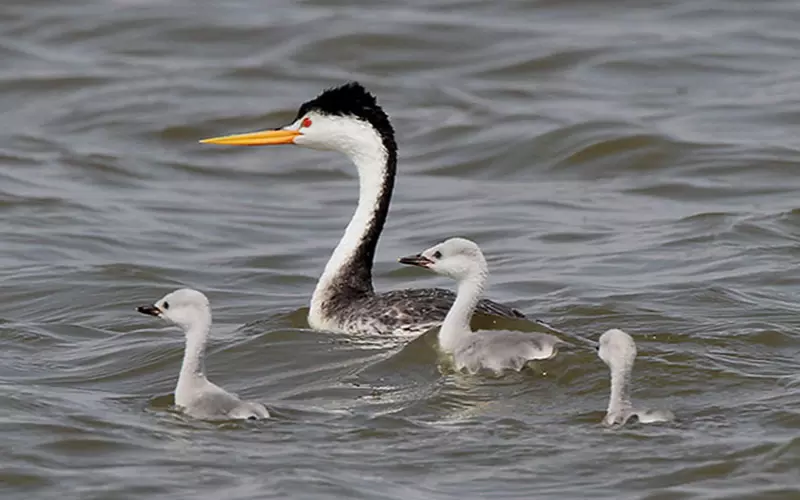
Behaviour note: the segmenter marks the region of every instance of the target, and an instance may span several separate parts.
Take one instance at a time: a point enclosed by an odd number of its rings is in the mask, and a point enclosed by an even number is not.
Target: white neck
[[[476,307],[485,288],[488,277],[488,270],[484,264],[458,282],[456,299],[447,314],[440,328],[438,336],[440,348],[446,352],[452,352],[458,344],[459,340],[464,338],[467,333],[471,331],[470,322]]]
[[[175,395],[176,403],[184,399],[183,396],[192,390],[198,381],[206,381],[204,361],[207,340],[211,324],[211,319],[209,315],[208,319],[198,322],[185,332],[186,341],[183,361],[176,388]]]
[[[626,363],[622,365],[615,365],[610,368],[611,378],[611,389],[607,411],[607,414],[615,414],[630,410],[632,406],[630,398],[630,381],[632,369],[632,363]]]
[[[356,261],[363,256],[356,254],[368,237],[378,238],[379,234],[369,235],[374,220],[379,217],[385,217],[385,213],[379,214],[379,202],[384,194],[387,171],[388,153],[376,133],[374,141],[361,141],[358,147],[346,152],[357,168],[359,179],[359,198],[357,207],[342,237],[326,265],[312,296],[309,314],[309,321],[312,327],[324,322],[322,304],[341,287],[336,285],[347,277],[342,274],[358,270],[358,276],[369,276],[369,283],[358,283],[364,286],[368,285],[368,291],[372,292],[371,275],[372,262],[370,254],[369,262]]]

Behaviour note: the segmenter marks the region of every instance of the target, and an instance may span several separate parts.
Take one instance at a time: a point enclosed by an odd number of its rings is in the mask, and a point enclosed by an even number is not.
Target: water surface
[[[2,498],[167,499],[358,498],[362,499],[571,498],[796,498],[800,490],[800,395],[796,268],[800,227],[798,158],[800,6],[790,1],[570,2],[408,2],[119,0],[83,2],[9,1],[0,6],[0,215],[0,451]],[[355,169],[340,155],[292,148],[228,148],[199,145],[199,138],[283,125],[303,101],[351,78],[376,92],[397,129],[401,161],[393,205],[376,257],[376,287],[452,286],[446,279],[398,266],[395,260],[456,234],[478,240],[491,262],[492,297],[592,339],[611,326],[625,328],[639,343],[634,398],[644,406],[672,408],[677,424],[608,430],[600,426],[608,390],[606,367],[589,351],[574,349],[528,373],[494,380],[439,372],[431,333],[410,343],[368,341],[309,331],[303,317],[315,282],[356,205]],[[267,404],[277,418],[253,425],[194,422],[169,411],[182,352],[181,334],[133,311],[181,285],[199,288],[211,298],[216,322],[207,366],[213,381]]]

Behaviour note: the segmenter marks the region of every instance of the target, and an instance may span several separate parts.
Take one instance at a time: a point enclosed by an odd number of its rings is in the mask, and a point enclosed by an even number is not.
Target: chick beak
[[[153,305],[146,305],[137,307],[137,311],[140,313],[157,317],[161,317],[162,311],[157,306]]]
[[[426,257],[421,254],[417,254],[399,258],[398,262],[402,264],[415,266],[425,268],[427,268],[435,262]]]

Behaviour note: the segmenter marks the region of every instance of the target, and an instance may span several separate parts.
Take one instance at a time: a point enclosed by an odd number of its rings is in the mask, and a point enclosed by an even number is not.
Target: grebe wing
[[[437,321],[442,321],[455,300],[456,294],[449,290],[437,288],[425,288],[423,289],[403,289],[377,294],[375,298],[389,307],[414,310],[418,314],[425,316],[441,316]],[[515,308],[487,299],[481,299],[476,308],[476,312],[500,317],[520,319],[526,319],[525,314]]]

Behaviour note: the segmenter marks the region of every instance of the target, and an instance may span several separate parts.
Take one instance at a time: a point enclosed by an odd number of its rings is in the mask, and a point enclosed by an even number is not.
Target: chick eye
[[[303,119],[300,126],[306,128],[311,126],[312,124],[312,120],[309,118],[307,117]]]
[[[169,309],[169,303],[165,301],[163,304],[163,309],[165,309],[165,310]]]
[[[432,256],[436,259],[440,259],[442,256],[441,252],[437,250],[438,251],[434,252]]]

